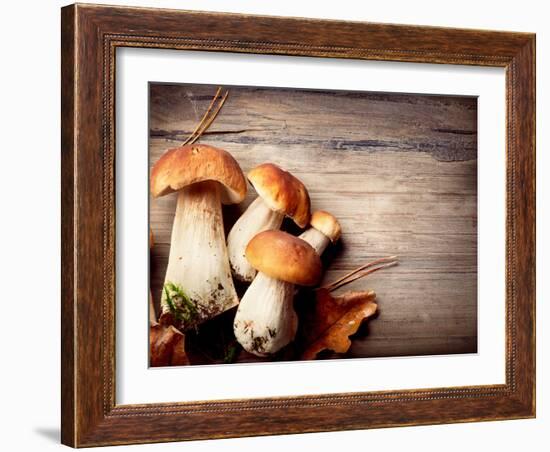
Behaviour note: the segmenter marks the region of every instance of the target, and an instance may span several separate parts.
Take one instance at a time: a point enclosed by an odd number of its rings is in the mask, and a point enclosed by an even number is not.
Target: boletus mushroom
[[[250,264],[245,256],[245,250],[249,242],[256,234],[268,230],[279,230],[285,216],[290,217],[299,227],[303,228],[308,224],[310,217],[310,201],[308,192],[303,183],[290,173],[271,163],[264,163],[251,170],[247,176],[256,191],[258,196],[236,222],[228,235],[227,245],[232,272],[236,279],[246,282],[251,282],[256,274],[256,270]]]
[[[312,214],[310,222],[310,228],[303,232],[299,237],[309,243],[316,251],[320,256],[322,254],[330,242],[335,242],[341,237],[341,227],[337,219],[331,214],[322,210],[318,210]]]
[[[232,204],[242,202],[247,192],[246,180],[238,163],[228,152],[208,145],[192,144],[168,150],[152,168],[151,189],[154,198],[178,191],[176,210],[173,225],[168,264],[161,299],[161,315],[171,315],[175,324],[182,330],[195,326],[237,305],[238,299],[231,276],[223,225],[221,203]]]
[[[258,273],[244,295],[239,305],[234,321],[234,333],[237,340],[245,350],[258,356],[266,356],[276,352],[293,340],[297,331],[298,320],[293,304],[295,285],[312,286],[319,282],[322,272],[322,266],[319,256],[313,247],[303,240],[280,230],[271,230],[259,233],[248,243],[245,253],[248,260]]]

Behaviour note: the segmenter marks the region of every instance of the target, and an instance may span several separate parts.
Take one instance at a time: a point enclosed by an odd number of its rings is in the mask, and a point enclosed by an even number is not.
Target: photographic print
[[[149,358],[151,367],[274,362],[477,353],[477,97],[243,86],[149,83],[149,221],[150,231]]]

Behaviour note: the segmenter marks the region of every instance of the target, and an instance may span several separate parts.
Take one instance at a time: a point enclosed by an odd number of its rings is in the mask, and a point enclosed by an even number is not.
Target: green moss
[[[237,356],[238,351],[238,347],[236,343],[233,343],[226,347],[225,352],[224,359],[224,363],[228,364],[229,363],[233,363],[235,360]]]
[[[198,313],[195,303],[187,296],[181,286],[169,281],[165,283],[163,290],[163,295],[164,301],[170,310],[175,319],[185,323],[188,323],[197,317]]]

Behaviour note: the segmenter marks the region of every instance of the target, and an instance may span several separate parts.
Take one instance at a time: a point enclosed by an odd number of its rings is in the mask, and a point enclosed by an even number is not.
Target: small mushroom
[[[331,214],[322,210],[318,210],[313,213],[310,222],[311,227],[302,233],[299,237],[309,243],[316,251],[320,256],[322,254],[330,242],[335,242],[341,237],[341,227],[337,219]]]
[[[223,225],[221,203],[228,204],[240,203],[244,198],[247,190],[246,181],[237,161],[226,151],[208,145],[192,144],[168,150],[153,167],[151,178],[151,190],[154,198],[178,191],[177,203],[171,238],[169,258],[161,300],[162,315],[171,315],[178,327],[184,330],[197,325],[237,305],[238,299],[231,276]]]
[[[256,272],[245,257],[245,250],[250,240],[258,233],[268,230],[279,230],[285,215],[293,219],[296,224],[302,228],[308,224],[310,217],[310,201],[308,193],[303,183],[290,173],[271,163],[266,163],[256,167],[248,173],[248,179],[257,191],[258,196],[237,221],[232,228],[228,236],[227,246],[232,271],[234,276],[241,281],[249,282],[253,280]]]
[[[246,246],[246,258],[258,273],[241,300],[234,321],[234,329],[235,337],[245,350],[258,356],[266,356],[276,352],[293,340],[297,331],[298,320],[293,304],[295,289],[294,285],[313,286],[319,282],[322,272],[322,267],[320,259],[314,248],[303,240],[285,232],[272,230],[259,233]]]

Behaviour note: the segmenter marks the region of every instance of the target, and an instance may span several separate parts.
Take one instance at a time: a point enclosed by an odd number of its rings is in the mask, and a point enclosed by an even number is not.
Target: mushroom
[[[340,238],[341,232],[341,227],[337,219],[331,214],[322,210],[318,210],[313,213],[311,217],[310,224],[311,227],[302,233],[299,237],[307,242],[316,250],[317,254],[322,255],[322,254],[330,242],[335,242]]]
[[[251,282],[256,274],[256,270],[251,266],[245,256],[245,250],[250,240],[258,233],[268,230],[279,230],[285,215],[293,219],[296,224],[302,228],[308,224],[310,217],[310,201],[308,192],[303,183],[290,173],[271,163],[264,163],[251,170],[247,175],[250,182],[257,191],[258,196],[236,222],[228,235],[227,246],[232,271],[234,276],[238,279],[245,282]]]
[[[246,258],[258,273],[241,300],[234,321],[234,332],[237,340],[245,350],[258,356],[266,356],[276,352],[293,340],[297,331],[298,320],[293,304],[295,290],[294,285],[313,286],[319,282],[322,271],[321,261],[314,248],[302,239],[278,230],[260,232],[246,246]]]
[[[161,299],[161,316],[171,315],[175,323],[183,330],[201,323],[237,305],[238,299],[231,276],[223,225],[221,203],[228,204],[240,203],[244,198],[247,190],[246,181],[237,161],[226,151],[207,145],[191,144],[168,150],[153,167],[151,178],[151,190],[154,198],[178,191],[177,203],[172,232],[168,264]]]

